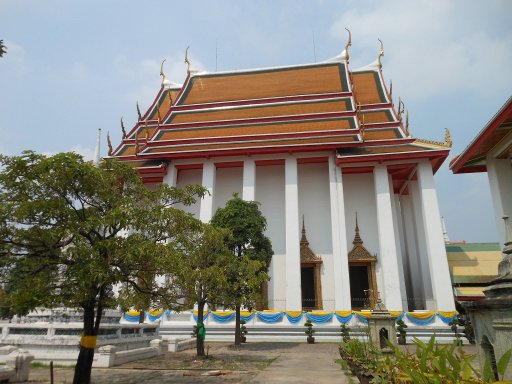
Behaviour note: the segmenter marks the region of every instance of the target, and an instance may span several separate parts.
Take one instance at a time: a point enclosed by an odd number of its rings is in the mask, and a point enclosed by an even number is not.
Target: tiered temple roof
[[[336,151],[338,164],[357,164],[347,172],[360,172],[365,170],[364,163],[393,159],[408,159],[429,158],[436,171],[448,154],[451,141],[448,135],[446,143],[415,139],[410,136],[407,122],[403,122],[404,107],[400,101],[396,110],[390,90],[385,85],[379,60],[361,69],[349,70],[348,55],[345,50],[339,56],[321,63],[262,69],[211,73],[190,71],[183,86],[171,85],[163,75],[164,81],[153,103],[110,155],[132,162],[145,179],[153,181],[164,176],[167,162],[176,159],[278,153],[288,153],[331,150]],[[409,167],[396,167],[395,172],[404,173],[403,179],[408,177]]]

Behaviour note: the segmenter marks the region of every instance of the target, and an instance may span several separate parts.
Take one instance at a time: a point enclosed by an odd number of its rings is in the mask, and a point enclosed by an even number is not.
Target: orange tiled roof
[[[412,140],[395,108],[390,94],[384,84],[380,68],[375,65],[351,71],[342,55],[331,61],[315,64],[288,67],[218,73],[191,73],[181,89],[166,90],[162,87],[152,105],[113,154],[131,161],[138,158],[172,158],[240,154],[242,149],[244,154],[309,150],[343,149],[338,152],[338,159],[358,158],[405,153],[415,153],[442,152],[443,143]],[[135,135],[139,151],[135,153]]]

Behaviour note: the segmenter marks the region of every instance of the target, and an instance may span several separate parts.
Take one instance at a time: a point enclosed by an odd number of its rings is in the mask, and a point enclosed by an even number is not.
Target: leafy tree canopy
[[[189,204],[204,194],[204,188],[197,186],[189,186],[182,190],[165,186],[153,191],[147,191],[133,168],[112,159],[105,160],[97,167],[73,153],[63,153],[48,157],[31,152],[25,152],[20,156],[9,157],[0,156],[0,256],[0,272],[2,280],[8,287],[7,302],[17,313],[25,313],[39,306],[51,307],[57,305],[82,308],[84,312],[84,337],[97,336],[103,308],[116,304],[111,289],[116,284],[121,283],[149,296],[152,303],[173,308],[179,296],[173,286],[155,288],[151,282],[153,277],[170,269],[170,260],[183,250],[181,243],[194,220],[181,210],[174,208],[177,203]],[[75,373],[75,382],[89,382],[94,350],[86,343],[82,343]]]

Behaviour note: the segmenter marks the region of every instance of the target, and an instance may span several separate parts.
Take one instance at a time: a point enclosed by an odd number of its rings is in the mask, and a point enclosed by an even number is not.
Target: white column
[[[418,281],[422,283],[422,291],[423,295],[418,297],[419,301],[417,309],[420,309],[419,305],[423,305],[422,309],[435,310],[437,305],[433,299],[432,286],[427,251],[426,237],[424,227],[421,199],[419,187],[417,181],[409,181],[409,192],[412,200],[413,210],[412,209],[416,233],[417,249]]]
[[[510,160],[506,159],[496,159],[488,157],[486,162],[487,166],[487,171],[491,192],[499,238],[502,249],[506,240],[506,234],[504,222],[502,218],[504,216],[508,216],[512,219],[512,166]]]
[[[210,221],[213,215],[213,201],[215,186],[215,178],[216,170],[215,165],[212,161],[208,161],[203,164],[202,186],[206,188],[208,192],[201,200],[200,209],[200,213],[199,217],[201,221],[206,223]]]
[[[254,159],[248,159],[244,161],[243,176],[243,183],[242,198],[247,201],[255,201],[255,189],[256,171],[256,167]]]
[[[291,157],[285,159],[285,206],[286,228],[286,300],[286,310],[302,310],[301,295],[301,277],[300,254],[299,223],[298,184],[298,173],[297,162],[295,158]]]
[[[443,235],[441,219],[431,164],[427,159],[418,164],[417,172],[418,182],[421,199],[422,212],[425,235],[432,288],[433,298],[436,304],[437,310],[446,311],[451,311],[455,310],[454,301],[447,257]]]
[[[175,187],[177,182],[177,170],[173,163],[171,162],[170,162],[167,167],[167,173],[164,177],[163,179],[163,183],[166,184],[171,187]]]
[[[402,247],[402,255],[404,263],[405,263],[404,268],[405,282],[408,295],[408,307],[403,309],[413,310],[415,305],[415,298],[419,295],[417,286],[418,282],[414,278],[416,272],[417,250],[415,228],[412,211],[412,206],[409,195],[401,195],[399,198],[401,210],[400,214],[402,238],[403,240]],[[419,285],[421,289],[421,279]]]
[[[346,234],[344,195],[342,175],[341,169],[335,164],[335,155],[329,156],[329,173],[330,195],[331,219],[333,262],[334,294],[334,310],[351,310],[350,284],[348,258],[348,250]]]
[[[374,167],[374,175],[376,198],[379,251],[377,265],[381,271],[381,275],[384,287],[378,287],[384,303],[389,310],[402,310],[402,301],[400,289],[400,282],[397,258],[397,249],[394,228],[392,206],[392,192],[390,189],[387,167],[384,165],[378,165]]]
[[[404,260],[402,252],[402,246],[400,232],[400,228],[401,222],[399,219],[399,211],[400,207],[398,202],[397,195],[394,194],[391,176],[389,176],[390,189],[391,193],[391,201],[393,217],[393,224],[396,246],[397,263],[398,267],[399,279],[401,295],[402,303],[402,308],[407,310],[408,306],[407,297],[407,292],[405,283],[404,264]]]

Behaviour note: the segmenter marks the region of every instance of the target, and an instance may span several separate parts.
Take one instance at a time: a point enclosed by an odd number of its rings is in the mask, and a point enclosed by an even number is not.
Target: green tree
[[[177,257],[174,262],[175,275],[170,276],[180,289],[186,299],[184,303],[197,303],[198,313],[197,327],[204,327],[203,321],[205,304],[214,305],[219,299],[228,286],[226,267],[232,257],[224,242],[227,235],[225,230],[220,230],[210,225],[196,221],[195,227],[188,232],[188,238],[184,244],[184,253],[182,257]],[[196,347],[198,356],[204,356],[204,338],[199,332]]]
[[[262,283],[269,279],[267,273],[273,252],[271,243],[264,233],[267,225],[266,220],[259,209],[259,202],[245,201],[236,194],[227,202],[224,208],[219,208],[216,212],[211,221],[214,226],[231,230],[231,236],[226,238],[226,244],[235,257],[226,269],[229,280],[229,288],[226,292],[226,303],[235,307],[236,314],[235,335],[235,345],[240,345],[240,309],[242,305],[252,306],[261,292]]]
[[[189,224],[188,215],[173,206],[177,203],[189,204],[205,193],[202,187],[190,186],[183,190],[165,186],[155,191],[148,191],[132,168],[114,160],[106,160],[97,167],[73,153],[64,153],[49,157],[25,151],[21,156],[8,157],[0,156],[0,270],[3,281],[10,287],[6,300],[16,313],[26,313],[37,306],[52,307],[58,305],[81,308],[83,312],[83,329],[79,355],[75,368],[74,383],[89,383],[95,344],[104,308],[116,304],[111,290],[113,285],[121,283],[138,292],[147,294],[155,305],[165,305],[172,308],[179,295],[172,285],[156,288],[140,284],[142,279],[168,271],[170,260],[181,250],[180,243]]]

